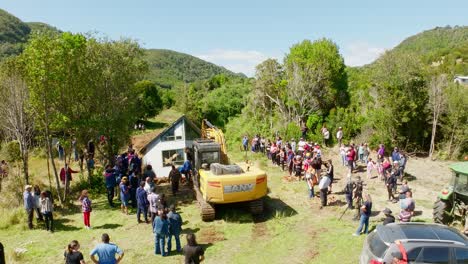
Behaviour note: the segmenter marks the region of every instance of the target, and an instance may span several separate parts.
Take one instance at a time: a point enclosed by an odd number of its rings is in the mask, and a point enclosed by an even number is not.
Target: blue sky
[[[163,48],[188,53],[223,66],[237,72],[243,72],[250,76],[254,74],[255,65],[270,57],[282,59],[290,46],[304,39],[330,38],[338,44],[347,65],[361,65],[371,62],[386,49],[392,48],[407,37],[417,33],[437,26],[456,25],[468,25],[468,9],[466,0],[425,1],[415,0],[368,1],[356,0],[300,0],[267,1],[261,0],[238,0],[234,1],[210,0],[183,0],[179,1],[139,0],[128,1],[122,0],[2,0],[0,7],[27,22],[34,21],[45,22],[65,31],[78,32],[89,32],[96,31],[116,39],[122,36],[136,39],[146,48]]]

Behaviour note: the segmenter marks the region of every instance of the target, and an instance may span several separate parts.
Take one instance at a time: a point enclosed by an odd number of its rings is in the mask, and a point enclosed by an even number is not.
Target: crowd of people
[[[115,208],[116,198],[120,201],[121,212],[125,215],[129,215],[129,207],[136,208],[136,219],[138,223],[151,224],[151,230],[155,238],[154,253],[163,256],[168,256],[172,251],[174,242],[176,252],[184,254],[187,263],[198,263],[204,259],[204,250],[196,243],[195,234],[187,234],[187,244],[183,249],[180,240],[183,221],[174,204],[169,206],[164,193],[156,193],[156,187],[157,177],[151,165],[146,165],[143,171],[141,160],[131,144],[126,152],[115,157],[114,166],[107,165],[103,173],[103,183],[106,188],[107,201],[110,207]],[[34,214],[38,222],[45,222],[46,231],[54,232],[53,207],[52,194],[48,191],[41,191],[38,186],[26,185],[23,197],[28,219],[28,228],[33,229]],[[95,263],[117,263],[123,258],[123,251],[113,244],[109,243],[109,238],[108,234],[102,234],[102,243],[91,251],[90,258]],[[171,186],[172,195],[176,198],[183,173],[186,180],[189,176],[191,169],[191,153],[187,153],[189,163],[177,168],[173,165],[168,178]],[[93,204],[88,190],[82,190],[78,199],[80,203],[85,229],[92,229],[91,222],[91,213],[93,209]],[[69,244],[65,253],[66,263],[85,263],[83,256],[79,251],[80,244],[75,240]],[[70,168],[67,162],[60,171],[60,177],[63,187],[72,181],[72,174],[78,172]],[[186,152],[191,151],[187,148]]]
[[[357,235],[368,232],[369,219],[372,214],[372,199],[370,194],[363,195],[365,182],[377,178],[381,180],[388,196],[388,201],[394,203],[400,203],[400,211],[397,218],[400,222],[409,222],[414,215],[415,205],[407,180],[404,180],[404,172],[408,156],[395,147],[390,155],[386,156],[385,146],[380,144],[373,159],[373,152],[367,143],[353,144],[343,144],[343,130],[340,126],[336,132],[336,140],[339,146],[339,160],[342,166],[346,167],[346,182],[343,192],[347,205],[347,209],[356,209],[356,220],[359,220],[359,227],[353,235]],[[306,141],[304,133],[297,143],[294,138],[290,140],[284,140],[278,135],[273,140],[257,135],[250,138],[246,135],[243,136],[242,141],[243,150],[264,154],[271,161],[273,166],[277,166],[283,171],[287,171],[290,177],[305,181],[308,191],[308,198],[320,197],[320,209],[328,205],[328,196],[332,191],[334,180],[334,168],[332,158],[324,159],[321,146],[328,146],[331,139],[331,132],[324,126],[321,130],[323,138],[322,143]],[[385,224],[395,219],[390,209],[386,208],[382,211],[385,216]],[[364,180],[356,173],[366,171],[367,176]],[[400,190],[396,189],[400,181]],[[352,206],[354,201],[357,206]]]
[[[113,165],[107,165],[103,173],[107,201],[110,207],[115,207],[117,195],[122,214],[129,215],[129,207],[136,208],[136,222],[150,224],[155,238],[154,253],[165,257],[171,253],[173,241],[177,252],[184,252],[187,263],[198,263],[203,259],[204,251],[197,245],[194,234],[187,235],[187,246],[181,248],[180,237],[182,230],[182,218],[173,204],[169,206],[164,193],[156,193],[156,184],[157,176],[150,164],[142,168],[142,161],[130,144],[126,152],[116,156]],[[402,222],[409,222],[414,215],[415,205],[411,190],[403,176],[408,157],[397,148],[387,157],[383,143],[378,147],[375,159],[371,157],[373,153],[367,143],[356,144],[352,143],[347,145],[343,143],[343,130],[339,127],[336,136],[339,146],[339,160],[346,168],[347,174],[345,187],[343,191],[348,209],[356,209],[359,226],[353,236],[369,232],[369,220],[372,214],[372,199],[368,193],[363,195],[365,183],[359,175],[353,176],[360,168],[366,170],[367,181],[377,178],[381,180],[388,195],[388,201],[395,203],[399,201],[401,210],[396,219],[388,207],[382,211],[385,216],[384,225],[393,222],[397,219]],[[242,145],[244,150],[263,154],[270,160],[272,165],[288,173],[290,178],[305,182],[310,200],[319,197],[321,208],[328,206],[328,195],[332,193],[335,172],[332,158],[325,159],[321,147],[328,146],[331,136],[327,128],[323,127],[321,131],[323,135],[322,143],[306,141],[302,136],[297,142],[293,139],[287,141],[278,136],[273,140],[256,135],[250,139],[247,135],[242,138]],[[38,222],[45,222],[46,231],[54,232],[53,203],[51,192],[41,191],[38,186],[26,185],[24,195],[24,204],[28,217],[28,227],[32,230],[34,213]],[[108,258],[117,263],[123,258],[123,251],[115,245],[110,243],[108,234],[102,234],[102,244],[91,251],[90,258],[95,263],[106,263]],[[183,174],[189,180],[192,162],[190,150],[186,150],[188,159],[180,168],[172,167],[169,177],[173,197],[177,195]],[[82,190],[79,198],[85,229],[91,229],[92,202],[88,190]],[[84,263],[83,256],[79,252],[80,244],[74,240],[69,244],[64,256],[68,263]],[[59,175],[63,185],[70,184],[74,171],[66,162]],[[94,143],[90,141],[87,147],[88,160],[94,160]],[[397,190],[397,181],[401,182],[400,190]],[[60,156],[65,154],[57,147]]]

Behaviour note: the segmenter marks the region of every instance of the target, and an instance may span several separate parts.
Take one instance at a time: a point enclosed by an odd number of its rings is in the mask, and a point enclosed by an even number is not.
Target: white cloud
[[[376,59],[382,54],[383,54],[386,48],[374,46],[366,42],[355,42],[346,46],[343,50],[343,54],[346,65],[351,66],[360,66],[371,63]]]
[[[255,74],[255,67],[259,64],[270,57],[258,51],[252,50],[235,50],[215,49],[203,54],[195,55],[195,56],[207,61],[220,65],[234,72],[241,72],[245,74],[250,77],[253,77]]]

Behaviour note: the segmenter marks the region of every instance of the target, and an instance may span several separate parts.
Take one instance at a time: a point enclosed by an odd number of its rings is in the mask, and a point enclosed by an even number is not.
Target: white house
[[[186,156],[184,150],[187,147],[191,148],[194,140],[200,137],[201,133],[199,128],[184,116],[181,116],[170,126],[160,133],[145,146],[139,152],[144,155],[143,157],[143,166],[151,165],[158,177],[168,177],[172,164],[179,166],[183,164],[186,159]]]
[[[468,85],[468,76],[455,76],[454,81],[454,82],[459,84]]]

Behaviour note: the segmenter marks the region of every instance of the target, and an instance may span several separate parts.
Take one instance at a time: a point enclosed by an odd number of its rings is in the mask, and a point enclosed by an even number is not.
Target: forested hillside
[[[165,88],[171,88],[186,83],[190,83],[195,81],[208,79],[216,75],[221,74],[232,77],[236,76],[245,77],[243,74],[236,74],[224,68],[190,55],[169,50],[154,49],[144,50],[144,58],[150,68],[146,78],[154,82],[159,86]],[[17,55],[21,53],[32,32],[47,31],[60,32],[60,30],[50,25],[39,22],[23,22],[12,14],[0,9],[0,60],[13,55]]]
[[[394,52],[405,53],[414,53],[423,57],[425,61],[433,62],[439,60],[441,56],[453,53],[462,48],[468,48],[468,26],[458,26],[452,27],[446,26],[448,27],[439,27],[419,33],[406,39],[393,49]]]
[[[468,86],[454,83],[454,77],[458,75],[468,75],[468,26],[436,28],[408,38],[395,48],[384,53],[374,62],[363,67],[345,67],[337,46],[332,40],[326,39],[313,41],[305,40],[292,46],[284,61],[268,59],[256,67],[256,81],[242,115],[232,119],[227,126],[227,135],[232,141],[240,139],[242,134],[246,132],[263,134],[269,137],[277,131],[286,138],[297,138],[300,134],[301,127],[308,129],[307,137],[314,142],[321,141],[321,130],[324,125],[334,133],[338,127],[343,127],[347,141],[359,143],[367,142],[374,147],[381,142],[388,146],[398,146],[410,152],[420,152],[441,158],[464,158],[468,150]]]
[[[147,79],[154,81],[161,86],[165,88],[169,88],[179,83],[190,83],[199,80],[208,79],[216,75],[221,74],[228,76],[237,76],[246,77],[242,74],[236,74],[224,68],[190,55],[169,50],[155,49],[150,49],[145,51],[145,60],[148,62],[150,71]]]

